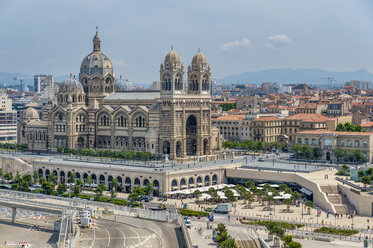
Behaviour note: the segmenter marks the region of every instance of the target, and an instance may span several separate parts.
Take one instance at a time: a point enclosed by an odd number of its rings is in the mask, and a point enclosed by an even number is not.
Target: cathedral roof
[[[113,71],[113,67],[111,62],[109,58],[103,53],[102,54],[100,46],[101,40],[96,30],[96,34],[93,40],[93,52],[84,58],[81,64],[81,68],[80,72],[81,74],[92,75],[96,73],[100,74],[100,75],[104,76],[107,74],[114,74]]]
[[[165,57],[165,62],[171,62],[180,63],[180,56],[173,50],[173,46],[171,46],[171,51],[169,51]]]
[[[160,92],[158,91],[127,91],[125,92],[116,92],[106,97],[105,99],[112,100],[117,100],[121,99],[126,100],[138,100],[136,99],[142,100],[140,99],[147,100],[156,99],[160,98]]]
[[[70,74],[70,77],[63,81],[60,86],[59,88],[59,92],[81,92],[83,91],[84,93],[84,89],[82,84]]]
[[[130,83],[129,81],[122,78],[122,76],[120,76],[120,78],[115,80],[114,87],[115,87],[115,91],[126,91],[131,89]]]
[[[28,120],[38,120],[39,118],[39,114],[37,110],[33,108],[29,107],[30,108],[27,108],[24,114],[24,118]]]
[[[33,121],[31,121],[28,125],[28,127],[46,127],[48,126],[48,122],[47,121],[35,120]]]
[[[206,58],[205,57],[200,51],[200,49],[198,49],[198,53],[195,55],[194,56],[192,60],[192,64],[207,64]]]

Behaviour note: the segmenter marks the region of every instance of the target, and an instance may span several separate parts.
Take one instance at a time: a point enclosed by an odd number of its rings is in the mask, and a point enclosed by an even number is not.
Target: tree
[[[305,204],[306,207],[314,208],[314,203],[311,201],[307,201]]]
[[[8,182],[13,180],[13,176],[12,172],[7,172],[9,173],[4,174],[4,179]]]
[[[67,185],[65,183],[62,183],[58,184],[57,188],[57,192],[60,194],[62,194],[66,192],[67,190]]]
[[[226,226],[223,224],[218,224],[218,227],[214,230],[216,230],[216,234],[215,239],[219,246],[223,248],[237,248],[236,243],[235,245],[235,240],[229,235],[228,234]]]
[[[360,179],[365,176],[365,175],[364,171],[360,170],[358,172],[358,176]]]
[[[214,201],[218,201],[219,199],[218,192],[217,194],[216,188],[215,190],[212,186],[210,189],[209,187],[208,193],[212,198]]]
[[[26,181],[27,183],[31,183],[32,182],[32,178],[30,174],[26,174],[22,176],[22,181]]]
[[[202,194],[203,193],[199,190],[197,190],[193,192],[193,194],[197,199],[198,202],[199,200],[199,198]]]
[[[255,198],[254,199],[254,194],[253,194],[248,191],[247,190],[244,194],[244,199],[248,202],[248,206],[252,207],[251,206],[252,202],[254,202]]]
[[[30,190],[29,186],[29,182],[27,181],[22,180],[20,184],[19,183],[19,188],[18,190],[26,192],[29,192]]]
[[[3,170],[4,169],[0,168],[0,177],[4,176],[3,175]]]
[[[288,248],[302,248],[302,245],[300,243],[292,241],[292,243],[291,241],[287,247]]]
[[[252,189],[256,188],[255,183],[252,181],[246,181],[245,185],[248,189],[252,190]]]
[[[150,195],[154,193],[154,185],[151,183],[147,183],[146,187],[145,185],[144,191],[145,191],[147,195]]]
[[[52,174],[50,174],[48,179],[50,180],[48,181],[54,184],[58,183],[57,182],[57,177],[53,172]]]
[[[349,169],[350,168],[346,165],[342,165],[342,169],[344,174],[346,174],[346,173]]]
[[[279,188],[280,191],[284,191],[288,188],[287,184],[281,184],[280,183]]]
[[[70,183],[74,183],[74,185],[77,177],[75,172],[71,172],[73,173],[70,173],[69,180]]]
[[[229,189],[225,191],[225,196],[227,197],[228,201],[234,202],[236,199],[232,190]]]
[[[282,237],[282,239],[284,242],[285,247],[289,247],[288,246],[293,240],[292,241],[292,236],[290,235],[286,235]]]
[[[222,103],[224,104],[220,104],[219,107],[222,108],[223,111],[228,111],[232,109],[236,109],[236,104],[234,103]]]
[[[82,190],[82,185],[80,185],[76,184],[73,188],[74,195],[77,196],[81,194]]]
[[[363,178],[362,176],[360,180],[365,186],[365,190],[367,188],[367,184],[370,184],[371,182],[371,178],[367,176],[363,176]]]
[[[93,183],[93,180],[91,176],[88,176],[85,182],[88,186],[89,184],[89,187],[90,189]]]
[[[144,189],[145,188],[138,187],[140,186],[135,186],[132,191],[133,192],[137,193],[139,196],[146,195],[146,193]]]
[[[111,199],[114,199],[116,196],[117,195],[116,192],[115,188],[112,188],[110,192],[111,196]]]
[[[317,160],[321,158],[322,157],[322,153],[320,148],[318,147],[313,147],[312,150],[313,159]]]
[[[139,194],[137,192],[133,192],[129,194],[128,199],[129,201],[134,202],[132,201],[137,201],[139,198]]]
[[[354,125],[348,122],[347,122],[344,124],[341,123],[337,125],[336,130],[336,131],[353,132],[365,132],[365,130],[363,130],[361,126],[357,125]]]
[[[110,188],[113,189],[117,190],[116,189],[118,188],[119,184],[119,182],[117,178],[113,178],[110,184]]]
[[[298,201],[301,197],[300,193],[296,191],[292,193],[291,198],[291,199],[293,202]]]
[[[55,187],[56,186],[52,183],[48,181],[44,180],[41,186],[42,186],[42,188],[46,194],[50,195],[52,194]]]
[[[287,209],[290,210],[290,206],[293,204],[293,200],[291,199],[287,199],[283,200],[283,203],[287,205]]]
[[[97,197],[101,197],[102,196],[104,191],[106,191],[107,187],[103,184],[99,184],[96,189],[95,191],[97,195]]]
[[[34,170],[33,173],[33,183],[36,184],[37,183],[39,179],[39,175],[38,171]]]

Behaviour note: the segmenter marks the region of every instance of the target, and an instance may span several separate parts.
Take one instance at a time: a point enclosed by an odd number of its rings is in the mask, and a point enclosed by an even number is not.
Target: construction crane
[[[24,79],[20,76],[18,77],[14,77],[14,80],[19,80],[20,82],[20,92],[23,92],[23,81]]]
[[[331,85],[332,82],[336,82],[335,78],[331,77],[326,77],[328,78],[318,78],[321,80],[327,80],[327,88],[330,89]]]

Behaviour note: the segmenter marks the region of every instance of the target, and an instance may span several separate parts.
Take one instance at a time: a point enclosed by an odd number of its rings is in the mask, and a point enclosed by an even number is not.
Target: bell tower
[[[180,95],[184,93],[184,65],[180,63],[180,58],[178,54],[174,50],[172,45],[171,49],[166,56],[163,64],[161,64],[160,69],[161,94],[161,95],[165,96]]]

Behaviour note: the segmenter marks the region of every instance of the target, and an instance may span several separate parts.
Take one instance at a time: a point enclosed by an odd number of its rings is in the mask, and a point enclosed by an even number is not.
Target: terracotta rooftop
[[[307,122],[324,122],[331,119],[319,114],[311,113],[312,114],[301,113],[299,114],[298,114],[284,118],[287,120],[301,120]]]
[[[373,122],[366,122],[362,124],[361,123],[361,127],[373,127]]]
[[[232,121],[244,120],[245,116],[246,115],[227,115],[223,116],[220,116],[216,118],[212,118],[212,120],[234,120]]]
[[[260,117],[254,120],[255,121],[276,121],[283,120],[277,117],[271,116],[262,116],[264,117]]]
[[[297,134],[322,134],[337,135],[341,135],[358,136],[369,136],[373,135],[373,132],[346,132],[332,131],[324,129],[320,129],[316,130],[310,130],[298,132]]]

